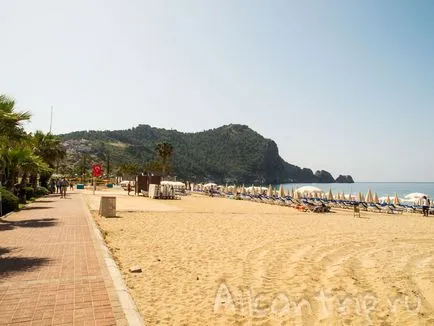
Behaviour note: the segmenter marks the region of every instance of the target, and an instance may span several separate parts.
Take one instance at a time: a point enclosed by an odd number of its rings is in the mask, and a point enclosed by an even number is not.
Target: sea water
[[[291,184],[293,183],[283,184],[284,189],[296,189],[302,186],[314,186],[321,189],[327,193],[330,188],[333,194],[342,193],[356,195],[360,192],[365,195],[370,189],[373,196],[376,191],[378,197],[390,196],[392,200],[396,193],[399,198],[404,198],[407,194],[416,192],[425,194],[434,199],[434,182],[416,182],[412,183],[384,182],[357,182],[349,184],[339,183],[307,183]],[[279,188],[279,185],[275,186]]]

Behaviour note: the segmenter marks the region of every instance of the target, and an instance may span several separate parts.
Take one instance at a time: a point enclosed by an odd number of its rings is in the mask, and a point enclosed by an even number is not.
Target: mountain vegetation
[[[68,153],[66,162],[62,168],[64,173],[81,175],[90,169],[90,164],[98,162],[105,162],[108,154],[110,158],[110,165],[116,167],[113,173],[120,175],[133,175],[137,173],[153,171],[158,173],[176,175],[178,179],[199,182],[213,181],[218,183],[257,184],[272,184],[294,182],[335,182],[334,178],[326,171],[318,171],[314,173],[310,168],[301,168],[286,162],[279,156],[278,147],[273,140],[267,139],[245,125],[230,124],[215,129],[194,133],[188,133],[152,127],[148,125],[142,125],[126,130],[104,131],[80,131],[59,135]]]

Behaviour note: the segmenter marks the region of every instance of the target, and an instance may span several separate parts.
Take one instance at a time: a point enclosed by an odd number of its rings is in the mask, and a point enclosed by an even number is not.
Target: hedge
[[[2,213],[4,215],[8,213],[19,209],[19,198],[9,191],[3,188],[0,188],[1,197]]]

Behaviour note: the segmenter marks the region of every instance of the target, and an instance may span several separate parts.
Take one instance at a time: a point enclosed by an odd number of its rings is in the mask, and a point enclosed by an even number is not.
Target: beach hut
[[[327,197],[327,200],[331,201],[334,200],[333,195],[330,187]]]

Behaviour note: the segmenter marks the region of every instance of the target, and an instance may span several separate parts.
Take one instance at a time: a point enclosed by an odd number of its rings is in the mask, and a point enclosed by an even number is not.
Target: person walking
[[[131,184],[129,181],[127,187],[128,195],[130,195],[131,188]]]
[[[61,193],[60,188],[61,190],[61,180],[60,178],[56,180],[56,193]]]
[[[421,201],[422,207],[423,216],[424,216],[428,217],[429,209],[429,201],[426,196],[423,196],[422,199],[422,203]]]
[[[66,178],[62,178],[64,179],[61,182],[61,198],[66,198],[66,192],[69,184]]]

